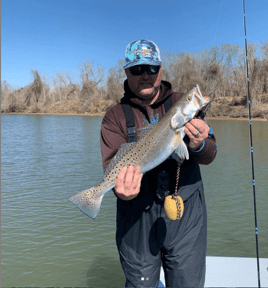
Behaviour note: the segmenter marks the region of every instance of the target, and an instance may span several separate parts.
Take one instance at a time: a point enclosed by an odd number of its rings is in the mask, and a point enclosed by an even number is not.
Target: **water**
[[[2,115],[1,120],[1,165],[1,262],[1,286],[55,286],[97,287],[124,286],[124,278],[115,244],[115,198],[113,193],[107,193],[103,201],[100,213],[94,221],[83,214],[67,199],[75,193],[88,188],[102,180],[103,176],[99,143],[99,132],[102,119],[98,118],[74,116]],[[214,121],[209,121],[217,137],[218,153],[216,160],[210,165],[201,167],[204,181],[208,213],[208,255],[221,256],[236,256],[255,257],[255,238],[250,156],[248,133],[248,123],[243,121]],[[259,247],[260,257],[268,257],[267,191],[268,167],[268,122],[253,122],[255,169],[259,235]]]
[[[218,154],[214,162],[208,166],[201,166],[205,189],[206,198],[208,209],[208,255],[219,256],[237,256],[256,257],[255,240],[255,230],[252,179],[250,151],[248,121],[210,121],[217,138],[218,148]],[[268,122],[253,122],[253,139],[255,171],[257,207],[257,216],[259,232],[259,247],[260,257],[268,258],[268,226],[267,222],[268,216],[267,204],[268,190],[267,186],[268,182]]]

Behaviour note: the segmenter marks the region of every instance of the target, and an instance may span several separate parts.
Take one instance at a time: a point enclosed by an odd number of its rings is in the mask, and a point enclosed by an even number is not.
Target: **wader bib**
[[[176,183],[177,161],[171,157],[157,167],[145,173],[142,180],[140,192],[137,197],[129,201],[117,200],[117,218],[116,241],[121,263],[126,279],[125,287],[158,287],[161,264],[162,263],[165,274],[166,287],[204,287],[205,275],[205,263],[207,240],[207,217],[203,186],[199,166],[193,159],[185,160],[181,167],[178,193],[183,198],[185,211],[181,220],[173,221],[167,218],[164,212],[164,198],[168,195],[174,193]],[[129,143],[137,140],[135,124],[130,105],[122,104],[126,119]],[[172,105],[170,97],[164,102],[166,113]]]

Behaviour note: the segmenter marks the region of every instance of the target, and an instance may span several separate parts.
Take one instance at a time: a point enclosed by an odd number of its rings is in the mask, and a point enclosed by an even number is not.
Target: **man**
[[[200,173],[199,164],[210,164],[216,156],[216,144],[212,131],[202,119],[193,119],[185,125],[184,131],[188,137],[189,160],[185,160],[181,166],[178,187],[178,194],[183,198],[185,210],[181,220],[173,221],[166,217],[163,206],[165,197],[175,192],[178,163],[171,157],[154,169],[142,175],[139,167],[128,166],[121,169],[118,175],[114,192],[117,197],[117,220],[116,241],[120,257],[121,264],[126,278],[126,287],[158,287],[160,270],[162,261],[167,287],[204,287],[207,234],[206,208],[202,181]],[[175,103],[181,97],[182,93],[173,92],[170,83],[161,80],[161,61],[159,49],[153,41],[141,39],[132,42],[126,47],[125,58],[126,62],[124,67],[127,78],[124,84],[125,93],[120,103],[111,108],[104,117],[101,129],[101,146],[104,170],[122,145],[130,140],[138,129],[144,127],[148,122],[155,123],[161,119],[168,109],[166,103]],[[132,119],[136,127],[128,127]]]

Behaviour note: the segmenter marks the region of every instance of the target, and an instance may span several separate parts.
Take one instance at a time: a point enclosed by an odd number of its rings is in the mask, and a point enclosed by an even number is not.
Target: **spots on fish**
[[[122,167],[130,165],[138,165],[144,157],[149,151],[152,147],[152,144],[154,144],[154,137],[151,136],[150,138],[146,137],[146,139],[139,141],[138,145],[133,146],[133,148],[124,155],[123,155],[121,159],[118,159],[118,161],[114,163],[114,165],[111,171],[107,174],[105,178],[105,183],[107,180],[110,184],[116,180],[118,174]]]
[[[99,185],[93,187],[90,189],[86,191],[84,191],[82,192],[80,197],[83,199],[84,203],[87,203],[87,205],[91,205],[89,204],[95,201],[93,199],[97,194],[98,196],[98,194],[101,190],[102,183],[97,184]],[[95,188],[96,187],[98,188]]]

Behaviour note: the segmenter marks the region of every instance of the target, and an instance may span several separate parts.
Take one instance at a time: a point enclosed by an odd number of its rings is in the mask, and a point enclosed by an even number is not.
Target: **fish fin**
[[[117,163],[119,161],[120,161],[124,154],[125,155],[135,144],[135,142],[131,142],[133,143],[125,143],[121,145],[121,147],[115,155],[110,161],[104,173],[105,178],[106,177],[114,167]]]
[[[101,184],[98,186],[94,186],[91,188],[87,190],[82,191],[76,194],[69,198],[69,200],[76,204],[81,211],[89,217],[93,219],[95,219],[99,212],[102,200],[103,197],[106,191],[105,190],[101,190]]]
[[[178,110],[176,114],[171,118],[170,123],[171,127],[174,129],[178,128],[176,127],[181,127],[185,122],[185,118],[181,111],[182,110]]]
[[[173,153],[172,157],[176,159],[177,157],[177,156],[181,159],[187,159],[188,161],[189,157],[189,154],[188,149],[184,141],[183,140],[183,139],[185,135],[184,129],[183,127],[179,129],[180,131],[180,143],[177,148],[176,148],[174,152],[175,152],[175,156]]]
[[[186,145],[184,141],[183,140],[175,150],[175,154],[179,156],[180,159],[187,159],[188,161],[189,157],[189,153]]]

